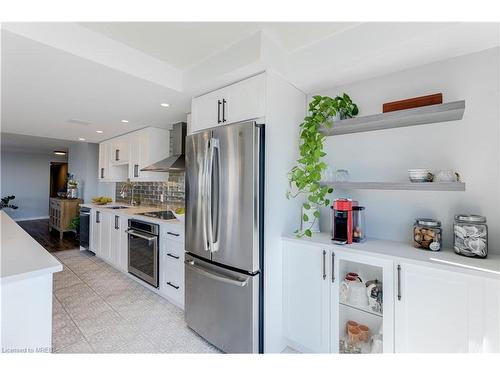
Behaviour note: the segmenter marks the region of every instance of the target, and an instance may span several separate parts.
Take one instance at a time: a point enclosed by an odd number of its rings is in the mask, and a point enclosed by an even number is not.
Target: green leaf
[[[314,217],[319,218],[320,218],[320,212],[318,211],[314,211]]]
[[[319,131],[324,128],[330,128],[335,125],[331,118],[341,111],[346,117],[352,117],[358,114],[359,111],[357,106],[345,92],[333,98],[326,96],[314,95],[309,105],[309,113],[304,117],[304,121],[299,126],[299,157],[296,164],[287,175],[289,181],[290,189],[286,195],[288,199],[295,197],[301,193],[307,194],[307,202],[302,206],[306,209],[310,209],[309,201],[319,206],[322,205],[329,207],[331,200],[327,198],[327,194],[331,194],[334,190],[329,187],[320,185],[321,173],[327,168],[327,164],[322,160],[326,155],[324,148],[324,141],[326,136]],[[295,232],[297,237],[310,236],[312,235],[310,228],[308,230]],[[319,218],[319,212],[314,212],[314,217]],[[303,215],[306,222],[309,219],[307,215]],[[296,188],[298,193],[292,193]]]
[[[308,222],[309,221],[309,217],[305,214],[303,214],[303,220],[304,222]]]

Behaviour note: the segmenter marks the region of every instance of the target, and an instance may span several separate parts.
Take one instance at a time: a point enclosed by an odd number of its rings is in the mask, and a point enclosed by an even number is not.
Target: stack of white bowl
[[[433,180],[433,175],[429,169],[418,168],[416,169],[408,169],[409,177],[410,181],[413,182],[432,182]]]

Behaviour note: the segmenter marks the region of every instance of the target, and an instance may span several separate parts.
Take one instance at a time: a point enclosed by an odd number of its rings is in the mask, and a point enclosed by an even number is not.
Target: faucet
[[[127,179],[127,182],[125,182],[120,190],[120,196],[121,198],[125,198],[126,196],[125,190],[129,188],[131,188],[130,205],[133,206],[137,205],[137,202],[134,201],[134,192],[135,186],[134,182],[131,182],[130,179]]]

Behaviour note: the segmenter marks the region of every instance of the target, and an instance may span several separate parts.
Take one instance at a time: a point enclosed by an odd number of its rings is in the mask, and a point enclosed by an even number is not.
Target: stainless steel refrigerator
[[[214,128],[188,136],[186,140],[186,204],[185,227],[186,248],[185,265],[185,318],[188,326],[221,350],[230,353],[254,353],[263,352],[263,234],[264,170],[264,125],[259,125],[254,122],[246,122]]]

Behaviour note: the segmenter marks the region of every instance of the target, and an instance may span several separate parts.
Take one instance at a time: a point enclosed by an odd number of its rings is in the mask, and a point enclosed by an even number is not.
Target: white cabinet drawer
[[[184,256],[183,252],[178,254],[170,246],[168,249],[164,249],[162,259],[163,261],[161,265],[162,269],[160,277],[161,277],[160,284],[160,292],[166,297],[179,306],[184,307]],[[174,242],[168,241],[172,243]]]
[[[184,243],[184,230],[182,226],[173,225],[171,226],[164,226],[161,230],[161,237],[163,240],[167,240],[171,241],[180,242]]]

